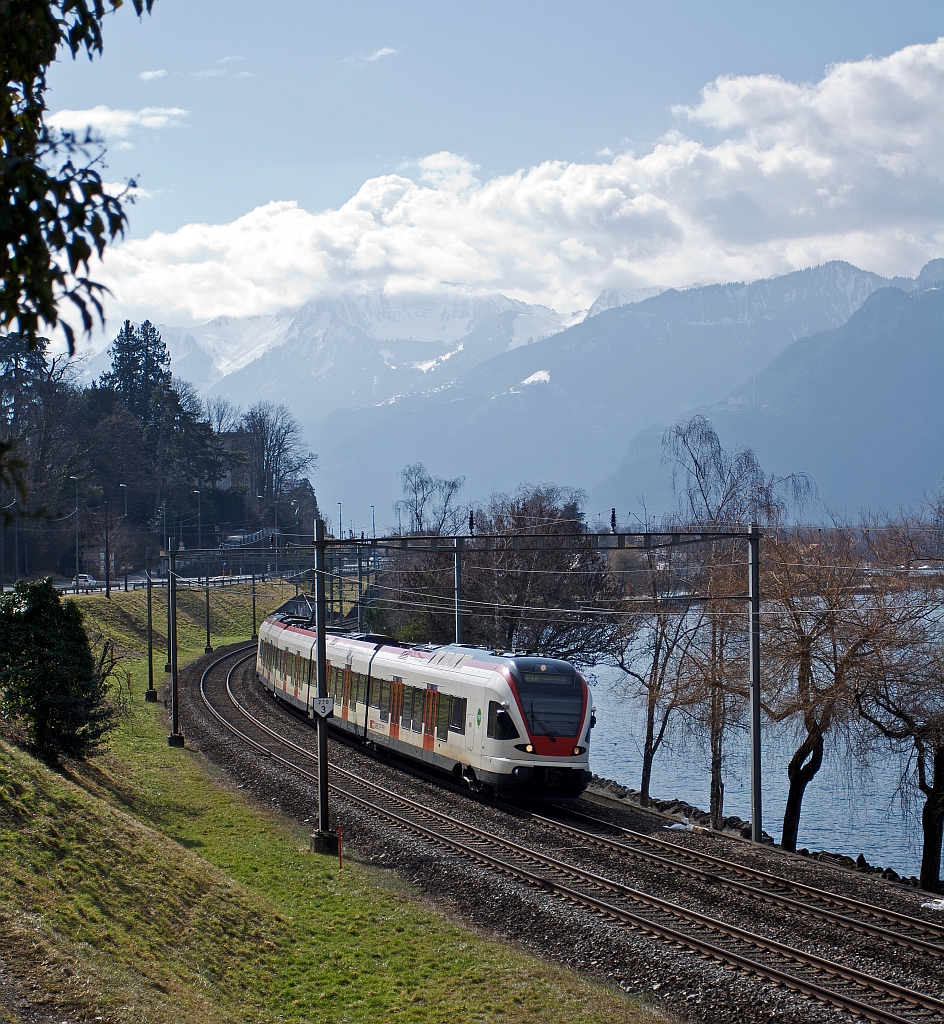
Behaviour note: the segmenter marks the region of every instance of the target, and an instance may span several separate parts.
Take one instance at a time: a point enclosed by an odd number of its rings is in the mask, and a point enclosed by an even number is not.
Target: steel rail
[[[667,840],[645,834],[595,816],[567,807],[565,811],[570,815],[628,837],[637,845],[647,846],[669,853],[672,857],[767,884],[789,889],[801,895],[870,917],[877,918],[944,940],[944,926],[813,886],[710,854],[692,850]],[[582,838],[630,851],[637,856],[653,856],[632,846],[576,829]],[[561,821],[539,815],[531,815],[544,823],[564,831],[572,831],[572,827]],[[944,948],[922,940],[916,940],[921,948],[944,956]],[[882,937],[888,938],[896,936],[910,945],[912,938],[896,932],[889,932]],[[781,899],[777,893],[771,893],[774,898]]]
[[[453,838],[374,802],[333,782],[330,787],[340,796],[456,852],[502,872],[559,895],[569,901],[653,935],[707,955],[882,1024],[903,1024],[907,1019],[887,1008],[863,1001],[839,989],[828,987],[701,938],[639,915],[597,897],[470,846],[468,838]],[[890,997],[915,1009],[922,1008],[944,1016],[943,1001],[804,952],[649,895],[499,837],[406,798],[336,765],[332,769],[352,783],[462,833],[556,871],[591,883],[594,887],[614,892],[708,932],[723,935],[792,963],[862,987],[880,997]],[[211,671],[222,661],[243,651],[234,651],[212,663],[201,677],[201,694],[208,709],[228,729],[259,752],[315,783],[317,775],[275,752],[227,720],[213,705],[206,692],[206,681]],[[248,657],[237,662],[226,675],[226,690],[234,708],[255,727],[295,753],[314,761],[313,753],[276,732],[245,709],[231,689],[233,673]]]

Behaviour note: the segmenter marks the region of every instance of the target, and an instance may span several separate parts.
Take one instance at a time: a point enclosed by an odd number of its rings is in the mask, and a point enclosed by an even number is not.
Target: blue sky
[[[707,258],[721,276],[761,276],[816,258],[872,259],[872,270],[913,273],[943,239],[938,218],[919,226],[891,180],[852,182],[874,206],[877,188],[900,227],[862,222],[862,214],[787,231],[766,198],[744,182],[719,185],[664,221],[652,221],[654,206],[671,202],[679,183],[639,184],[636,164],[612,187],[648,190],[653,199],[631,245],[620,232],[611,252],[592,219],[540,229],[532,250],[503,253],[501,239],[477,236],[484,203],[494,214],[495,196],[479,195],[473,210],[466,199],[491,184],[527,177],[551,160],[590,169],[626,155],[650,157],[665,143],[694,142],[707,150],[748,138],[769,150],[797,134],[785,112],[778,143],[745,107],[735,117],[705,106],[703,91],[721,76],[746,81],[756,99],[775,75],[793,87],[832,81],[833,111],[844,86],[829,65],[861,66],[944,36],[944,5],[933,3],[669,3],[338,3],[157,0],[152,16],[138,20],[129,8],[108,19],[102,60],[65,60],[51,73],[50,109],[69,127],[85,119],[109,137],[108,180],[136,177],[146,194],[131,211],[130,238],[143,246],[108,268],[121,311],[161,305],[177,320],[272,309],[279,302],[346,288],[499,290],[560,305],[585,303],[599,285],[690,284]],[[386,177],[461,196],[468,216],[461,224],[455,203],[437,220],[443,274],[415,271],[416,256],[399,242],[384,241],[384,271],[360,238],[356,261],[336,254],[349,226],[304,219],[283,209],[243,220],[272,202],[293,203],[308,215],[339,211],[370,182],[386,182]],[[288,256],[282,284],[240,278],[230,240],[193,231],[193,224],[230,225],[235,233],[271,236],[275,212],[291,238],[308,233],[307,250],[320,253],[314,263]],[[422,233],[433,215],[415,213],[428,198],[372,186],[362,206]],[[905,113],[893,95],[914,83],[913,67],[929,65],[921,50],[916,61],[877,76],[888,94],[891,122],[914,117],[925,88],[939,89],[937,55]],[[622,262],[619,274],[580,272],[572,285],[561,267],[535,267],[548,243],[561,248],[565,260]],[[180,286],[161,270],[181,260],[199,266],[201,298],[175,299]],[[933,128],[919,123],[923,188],[932,191],[940,148]],[[850,139],[841,146],[847,166],[825,186],[835,207],[854,162],[849,146],[876,147],[867,139]],[[691,259],[654,257],[653,240],[674,237]],[[719,261],[701,236],[719,218],[725,221]],[[898,138],[889,154],[862,153],[864,162],[907,162]],[[178,233],[174,246],[144,245],[156,232]],[[820,135],[844,130],[817,113]],[[824,158],[803,129],[811,162]],[[865,84],[852,104],[869,102],[873,86]],[[790,216],[810,205],[800,188]],[[218,302],[206,296],[225,277]],[[566,220],[570,200],[558,197]]]

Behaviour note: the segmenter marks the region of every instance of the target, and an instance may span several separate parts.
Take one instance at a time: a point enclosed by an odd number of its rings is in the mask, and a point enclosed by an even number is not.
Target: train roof
[[[539,652],[510,650],[454,643],[440,645],[403,643],[387,635],[331,627],[326,630],[329,639],[356,641],[413,651],[430,656],[452,652],[473,657],[476,661],[506,664],[511,661],[526,671],[530,666],[526,662],[560,662],[570,665],[566,660],[552,654],[543,654]],[[315,601],[311,595],[299,594],[288,600],[268,616],[268,620],[314,633]]]

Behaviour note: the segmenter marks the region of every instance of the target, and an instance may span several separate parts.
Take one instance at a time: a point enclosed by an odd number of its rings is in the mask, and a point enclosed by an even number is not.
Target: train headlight
[[[534,752],[533,744],[527,743],[529,744],[515,744],[515,749],[522,751],[529,754]]]
[[[577,746],[573,748],[573,756],[577,756],[583,753],[585,748]]]

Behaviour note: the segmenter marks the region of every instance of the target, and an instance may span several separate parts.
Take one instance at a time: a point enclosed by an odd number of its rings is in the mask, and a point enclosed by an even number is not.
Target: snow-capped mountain
[[[363,402],[374,404],[419,386],[427,387],[443,368],[469,367],[490,356],[539,341],[582,321],[586,310],[563,314],[544,306],[531,305],[499,295],[475,298],[399,297],[365,294],[319,300],[271,315],[241,318],[219,317],[197,327],[184,329],[158,325],[171,352],[174,371],[208,392],[225,395],[242,406],[264,397],[274,401],[304,402],[306,414],[320,419],[335,409]]]

